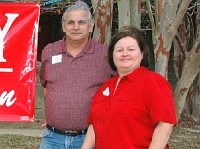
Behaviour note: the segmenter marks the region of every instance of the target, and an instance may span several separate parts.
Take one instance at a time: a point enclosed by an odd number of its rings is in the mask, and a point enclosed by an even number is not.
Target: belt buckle
[[[77,136],[78,134],[78,132],[76,131],[69,130],[71,131],[66,131],[65,132],[64,131],[65,135],[70,136]]]

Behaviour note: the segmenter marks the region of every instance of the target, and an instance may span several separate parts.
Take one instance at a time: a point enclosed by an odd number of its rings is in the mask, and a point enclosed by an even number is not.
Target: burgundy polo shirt
[[[86,129],[88,125],[87,122],[88,113],[92,98],[99,86],[111,76],[113,72],[110,67],[107,60],[107,48],[103,45],[91,40],[87,44],[83,50],[75,58],[69,54],[71,53],[66,52],[66,45],[64,39],[53,43],[49,44],[43,49],[42,56],[42,60],[40,77],[41,83],[47,90],[46,94],[45,109],[45,114],[47,123],[52,126],[58,129],[63,130],[81,130]]]
[[[144,67],[140,67],[130,74],[122,78],[119,83],[116,90],[113,96],[114,91],[118,78],[118,76],[112,78],[101,86],[94,97],[92,104],[90,113],[89,118],[89,123],[93,124],[94,129],[95,133],[96,149],[147,149],[151,141],[154,129],[159,121],[175,124],[177,123],[175,108],[171,87],[169,83],[163,77],[158,74],[154,72],[150,71]],[[165,149],[168,149],[167,145]]]

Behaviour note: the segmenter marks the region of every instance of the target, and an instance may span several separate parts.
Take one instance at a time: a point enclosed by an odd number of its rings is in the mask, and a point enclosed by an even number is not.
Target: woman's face
[[[121,39],[115,44],[113,54],[113,60],[118,71],[119,75],[123,76],[127,74],[132,72],[133,71],[137,68],[140,67],[141,60],[143,59],[143,54],[140,50],[140,49],[136,40],[131,37],[128,36]]]

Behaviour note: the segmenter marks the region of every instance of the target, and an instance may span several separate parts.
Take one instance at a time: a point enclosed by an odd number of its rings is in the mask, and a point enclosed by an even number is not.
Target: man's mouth
[[[82,34],[80,33],[70,33],[76,35]]]

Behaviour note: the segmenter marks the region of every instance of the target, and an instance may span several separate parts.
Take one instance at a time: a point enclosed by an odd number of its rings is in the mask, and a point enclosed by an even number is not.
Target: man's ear
[[[64,22],[63,24],[62,22],[62,29],[64,33],[65,31]]]
[[[93,31],[94,25],[95,23],[93,19],[90,24],[89,32],[92,33]]]

